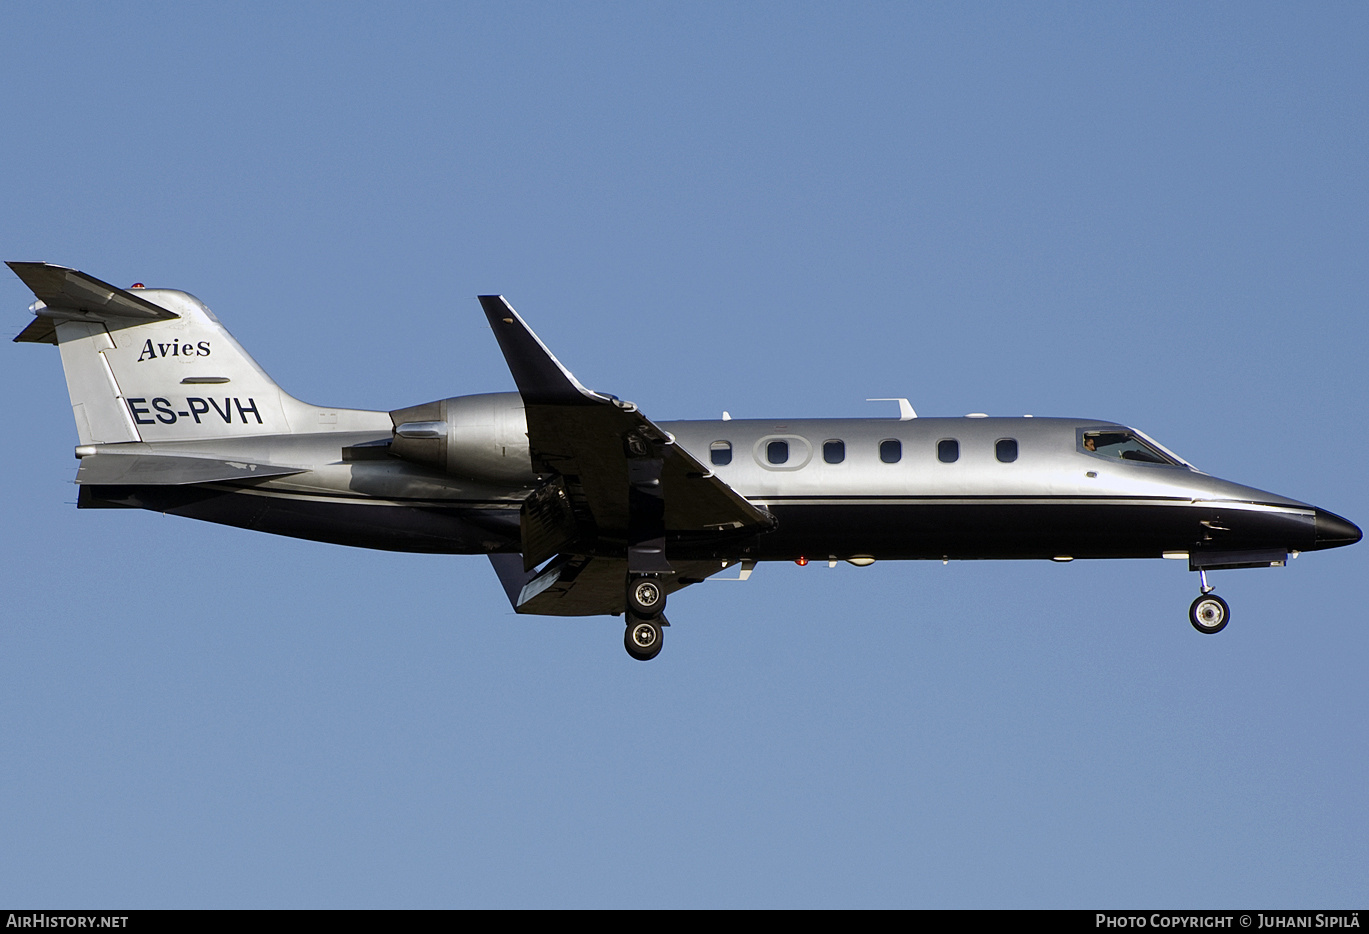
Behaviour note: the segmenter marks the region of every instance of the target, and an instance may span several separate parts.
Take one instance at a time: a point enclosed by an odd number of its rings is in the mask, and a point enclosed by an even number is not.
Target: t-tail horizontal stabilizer
[[[40,262],[8,262],[7,264],[30,289],[45,307],[35,309],[36,318],[14,340],[18,342],[32,342],[57,343],[56,324],[61,321],[85,321],[102,323],[109,329],[129,327],[154,321],[176,319],[178,315],[132,292],[124,290],[76,270]]]

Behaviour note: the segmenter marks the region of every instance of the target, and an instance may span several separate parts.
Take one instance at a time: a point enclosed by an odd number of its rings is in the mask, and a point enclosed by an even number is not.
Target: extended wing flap
[[[571,546],[577,535],[579,525],[562,477],[555,477],[538,488],[524,500],[520,510],[520,536],[524,553],[524,567],[529,570]]]
[[[163,486],[260,479],[303,473],[304,469],[300,468],[207,458],[148,454],[93,454],[82,458],[75,482],[80,485],[137,486]]]
[[[524,572],[520,555],[489,555],[490,560],[516,612],[520,614],[562,616],[618,615],[625,611],[625,578],[628,568],[627,559],[563,554],[539,572]],[[660,581],[668,594],[698,582],[722,570],[722,563],[718,561],[674,562],[677,573]]]

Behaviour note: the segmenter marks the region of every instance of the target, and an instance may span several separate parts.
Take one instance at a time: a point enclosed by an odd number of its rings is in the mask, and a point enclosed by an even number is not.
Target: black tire
[[[628,580],[626,601],[629,612],[644,618],[659,616],[664,611],[666,602],[666,592],[660,581],[649,577],[633,577]]]
[[[1216,634],[1226,627],[1230,619],[1230,611],[1226,602],[1215,594],[1204,594],[1195,599],[1190,608],[1190,622],[1197,631],[1204,634]]]
[[[659,655],[663,645],[663,630],[658,619],[629,619],[624,640],[626,650],[631,657],[640,661],[649,661]]]

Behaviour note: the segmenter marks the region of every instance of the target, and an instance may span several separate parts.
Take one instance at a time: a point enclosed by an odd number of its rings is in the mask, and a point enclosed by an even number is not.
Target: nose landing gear
[[[1199,569],[1202,594],[1190,605],[1189,616],[1191,624],[1199,633],[1214,634],[1225,628],[1230,618],[1230,610],[1226,601],[1212,592],[1214,588],[1207,583],[1205,570]]]

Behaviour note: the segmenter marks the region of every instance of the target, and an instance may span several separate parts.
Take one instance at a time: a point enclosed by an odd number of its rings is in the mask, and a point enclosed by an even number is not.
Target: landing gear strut
[[[1205,570],[1200,570],[1201,595],[1191,604],[1189,614],[1191,624],[1199,633],[1214,634],[1225,628],[1230,618],[1230,610],[1225,600],[1213,593],[1214,588],[1207,583]]]

